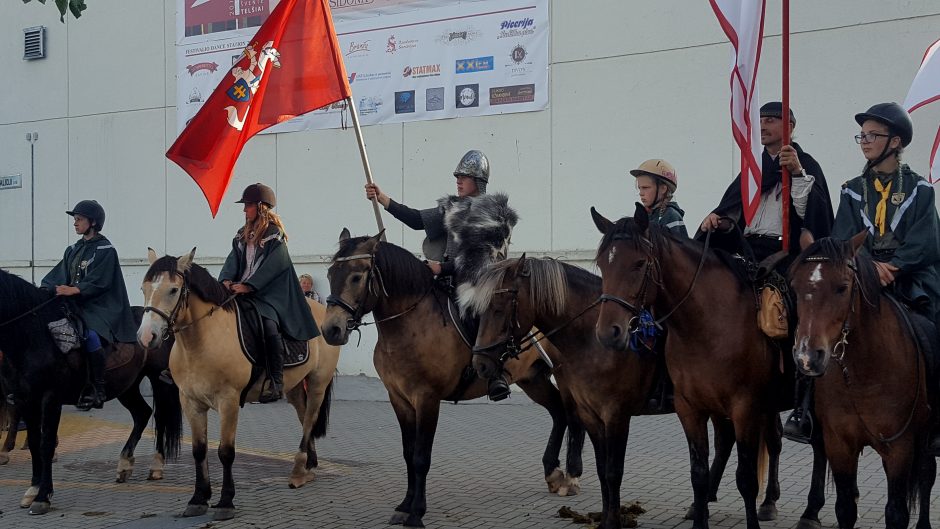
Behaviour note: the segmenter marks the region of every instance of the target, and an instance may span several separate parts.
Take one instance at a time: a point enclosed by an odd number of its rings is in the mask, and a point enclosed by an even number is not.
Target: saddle
[[[238,339],[244,355],[253,366],[264,368],[265,364],[265,353],[263,329],[261,316],[253,300],[237,296],[235,300]],[[284,368],[293,367],[305,363],[309,356],[308,342],[301,340],[295,340],[282,334],[285,355],[284,362]]]
[[[122,368],[133,361],[137,353],[137,344],[133,343],[118,342],[118,343],[104,345],[105,355],[106,360],[105,367],[106,372]],[[81,366],[86,354],[84,348],[80,347],[69,352],[66,356],[67,362],[72,369],[77,371]]]

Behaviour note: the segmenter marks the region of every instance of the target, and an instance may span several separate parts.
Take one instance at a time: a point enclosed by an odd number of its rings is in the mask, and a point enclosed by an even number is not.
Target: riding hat
[[[76,204],[73,209],[65,212],[71,216],[80,215],[87,218],[93,222],[93,226],[97,231],[101,231],[105,222],[105,212],[102,206],[96,200],[82,200]]]
[[[644,176],[648,176],[652,177],[659,182],[664,184],[674,192],[678,184],[676,172],[672,165],[666,161],[661,159],[652,159],[644,161],[637,169],[630,170],[630,174],[635,177]]]
[[[909,145],[913,137],[913,124],[909,114],[905,109],[895,102],[881,103],[872,106],[866,112],[855,115],[855,120],[859,125],[863,125],[866,120],[874,120],[888,126],[893,135],[900,136],[902,147]]]
[[[276,206],[276,199],[274,191],[269,187],[260,183],[248,185],[243,192],[241,199],[235,203],[263,203],[272,208]]]

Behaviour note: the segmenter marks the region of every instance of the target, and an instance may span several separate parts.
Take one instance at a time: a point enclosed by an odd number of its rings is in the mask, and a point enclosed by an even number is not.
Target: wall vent
[[[24,60],[30,60],[45,58],[45,27],[43,26],[24,28]]]

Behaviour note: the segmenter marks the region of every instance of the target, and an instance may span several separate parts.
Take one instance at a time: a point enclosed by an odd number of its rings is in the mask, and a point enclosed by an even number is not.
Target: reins
[[[0,324],[0,328],[15,322],[25,317],[30,315],[34,315],[41,309],[59,298],[60,297],[56,295],[45,301],[40,303],[32,308],[21,314]]]
[[[143,308],[143,313],[152,312],[163,318],[167,322],[167,326],[164,332],[164,339],[193,326],[200,321],[210,316],[219,309],[230,303],[237,297],[237,293],[232,294],[219,304],[213,305],[207,313],[179,327],[176,326],[176,321],[183,306],[188,305],[188,298],[190,289],[188,285],[188,276],[178,271],[173,272],[183,279],[183,285],[178,299],[172,311],[168,314],[155,307],[147,306]]]

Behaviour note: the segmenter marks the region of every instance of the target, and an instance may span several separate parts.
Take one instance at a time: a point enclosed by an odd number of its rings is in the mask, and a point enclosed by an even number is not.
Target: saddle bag
[[[783,294],[777,287],[772,284],[766,284],[760,291],[759,295],[758,318],[758,323],[760,328],[765,335],[772,339],[782,339],[788,336],[788,320],[787,305]]]
[[[57,346],[64,355],[80,346],[81,340],[78,330],[68,317],[65,317],[47,324],[50,333]]]

